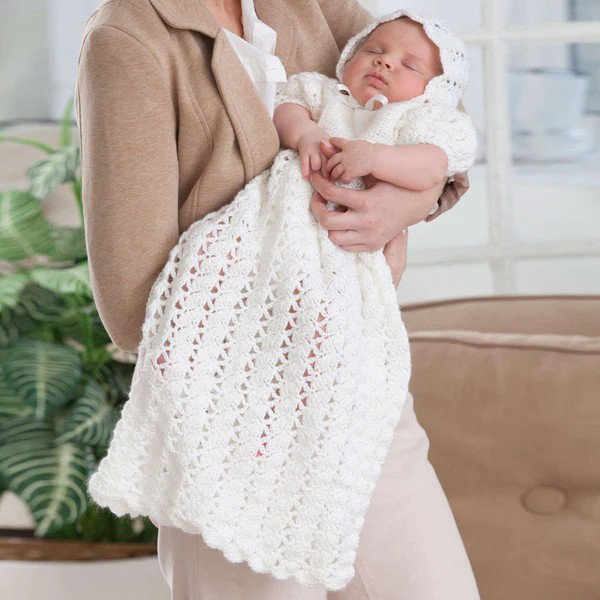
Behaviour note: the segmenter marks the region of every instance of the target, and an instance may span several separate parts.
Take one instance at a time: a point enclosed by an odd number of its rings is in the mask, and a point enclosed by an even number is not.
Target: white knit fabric
[[[336,80],[317,73],[299,73],[290,77],[286,86],[277,96],[276,105],[286,102],[293,102],[307,108],[315,119],[326,132],[343,129],[347,139],[362,139],[374,143],[386,143],[392,145],[404,145],[422,143],[437,145],[445,151],[448,159],[446,177],[466,171],[472,166],[475,159],[477,144],[476,130],[469,116],[456,108],[431,102],[423,103],[418,98],[406,101],[389,103],[375,111],[362,110],[357,100],[341,93],[339,88],[345,88]],[[322,116],[324,107],[329,101],[330,107],[326,115]],[[370,127],[362,129],[362,124],[368,122]],[[347,122],[353,122],[355,128],[347,126]],[[334,109],[335,105],[343,105]]]
[[[200,534],[209,546],[220,549],[231,562],[246,561],[253,570],[308,585],[321,584],[332,590],[343,589],[352,578],[359,536],[370,499],[406,400],[411,367],[409,345],[389,267],[382,252],[349,253],[333,245],[308,208],[313,189],[301,176],[298,153],[287,149],[279,153],[272,167],[255,178],[227,205],[192,224],[169,254],[169,259],[151,289],[130,395],[113,433],[108,452],[87,485],[92,498],[118,515],[148,515],[156,522]],[[447,117],[461,132],[464,122],[447,107],[425,107],[413,102],[393,103],[373,112],[355,106],[338,92],[337,81],[315,73],[293,75],[278,102],[295,101],[307,107],[329,135],[389,144],[436,140],[448,152],[453,169],[464,170],[472,158],[460,148],[454,133],[434,132]]]

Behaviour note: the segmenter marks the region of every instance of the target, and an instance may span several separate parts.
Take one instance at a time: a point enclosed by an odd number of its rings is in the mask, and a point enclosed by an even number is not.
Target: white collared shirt
[[[274,53],[276,44],[277,34],[273,29],[259,19],[256,13],[253,0],[242,0],[242,17],[245,39],[228,30],[224,29],[228,39],[255,86],[272,119],[276,92],[283,87],[287,80],[286,70],[280,60]]]

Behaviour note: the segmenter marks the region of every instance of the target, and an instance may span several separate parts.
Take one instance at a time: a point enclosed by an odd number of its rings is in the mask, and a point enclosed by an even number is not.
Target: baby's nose
[[[383,66],[387,68],[391,68],[391,62],[387,57],[383,56],[377,56],[376,59],[376,64]]]

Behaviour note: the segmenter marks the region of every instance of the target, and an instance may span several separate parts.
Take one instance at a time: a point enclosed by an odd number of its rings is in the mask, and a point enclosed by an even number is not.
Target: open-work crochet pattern
[[[245,561],[257,572],[269,573],[280,580],[293,577],[305,585],[321,584],[334,591],[343,588],[354,577],[354,561],[365,514],[406,399],[411,368],[409,346],[389,268],[381,251],[355,253],[336,248],[310,212],[311,184],[302,178],[297,151],[280,151],[272,167],[252,180],[232,202],[191,225],[178,241],[150,292],[130,396],[116,425],[108,452],[88,484],[92,498],[118,515],[148,515],[154,522],[201,534],[205,542],[233,562]],[[339,81],[314,73],[293,75],[278,102],[300,102],[329,135],[389,144],[436,143],[448,153],[449,174],[468,168],[474,158],[474,133],[469,119],[452,106],[419,101],[388,104],[370,112],[339,93]]]
[[[247,561],[256,572],[268,572],[280,579],[292,577],[307,585],[321,583],[333,590],[343,588],[354,574],[353,564],[365,513],[405,401],[410,371],[409,346],[389,268],[381,252],[352,254],[335,247],[309,211],[310,184],[302,179],[296,152],[283,151],[270,170],[258,176],[227,206],[192,225],[182,236],[152,289],[129,399],[116,426],[108,453],[88,484],[92,498],[118,515],[148,515],[156,522],[203,535],[204,541],[234,562]]]

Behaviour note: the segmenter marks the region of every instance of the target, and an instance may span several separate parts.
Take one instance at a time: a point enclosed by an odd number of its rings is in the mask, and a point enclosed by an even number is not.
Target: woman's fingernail
[[[333,146],[328,140],[324,139],[322,140],[321,140],[323,144],[330,148],[333,148]]]

